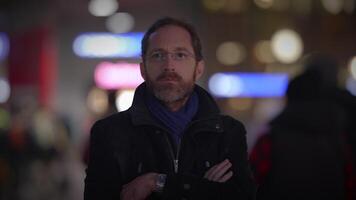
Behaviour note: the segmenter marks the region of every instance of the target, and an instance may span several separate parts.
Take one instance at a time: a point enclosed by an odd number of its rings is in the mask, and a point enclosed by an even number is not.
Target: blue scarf
[[[185,129],[188,124],[196,114],[198,109],[198,95],[194,91],[189,98],[184,106],[176,112],[172,112],[159,102],[159,100],[151,94],[149,93],[146,98],[147,107],[153,116],[157,119],[159,123],[165,126],[169,130],[172,137],[177,144],[181,137]]]

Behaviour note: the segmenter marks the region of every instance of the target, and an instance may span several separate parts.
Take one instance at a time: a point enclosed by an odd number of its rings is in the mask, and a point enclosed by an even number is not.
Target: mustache
[[[162,80],[169,79],[176,81],[181,81],[182,79],[182,77],[176,73],[174,72],[164,72],[162,73],[158,76],[156,80],[158,81]]]

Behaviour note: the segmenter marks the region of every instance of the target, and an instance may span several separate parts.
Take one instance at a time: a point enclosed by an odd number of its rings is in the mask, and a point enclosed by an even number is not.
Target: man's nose
[[[167,54],[167,55],[164,61],[164,70],[167,71],[175,71],[175,61],[173,56],[171,55],[173,54]]]

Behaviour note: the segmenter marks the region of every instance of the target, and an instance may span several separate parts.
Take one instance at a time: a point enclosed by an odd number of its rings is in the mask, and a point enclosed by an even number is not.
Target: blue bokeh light
[[[74,40],[73,47],[75,54],[81,57],[88,58],[139,58],[141,54],[141,41],[143,37],[143,33],[136,32],[134,33],[115,34],[109,33],[85,33],[80,35]]]
[[[9,51],[9,40],[6,34],[0,32],[0,61],[4,60],[7,56]]]
[[[217,73],[212,76],[209,80],[209,89],[214,96],[223,98],[238,97],[259,98],[280,97],[284,96],[287,88],[288,82],[288,75],[283,73],[237,73],[234,72],[230,73]]]
[[[351,76],[347,79],[346,84],[346,88],[352,95],[356,96],[356,79],[355,79]]]

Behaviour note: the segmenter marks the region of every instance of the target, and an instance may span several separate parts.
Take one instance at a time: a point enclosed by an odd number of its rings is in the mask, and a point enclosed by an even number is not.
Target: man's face
[[[179,26],[169,25],[160,28],[149,37],[149,43],[144,63],[141,63],[141,73],[147,84],[147,85],[157,98],[164,102],[175,102],[181,100],[190,95],[193,89],[195,81],[202,75],[204,67],[203,61],[196,62],[194,51],[191,42],[191,38],[188,32]]]

